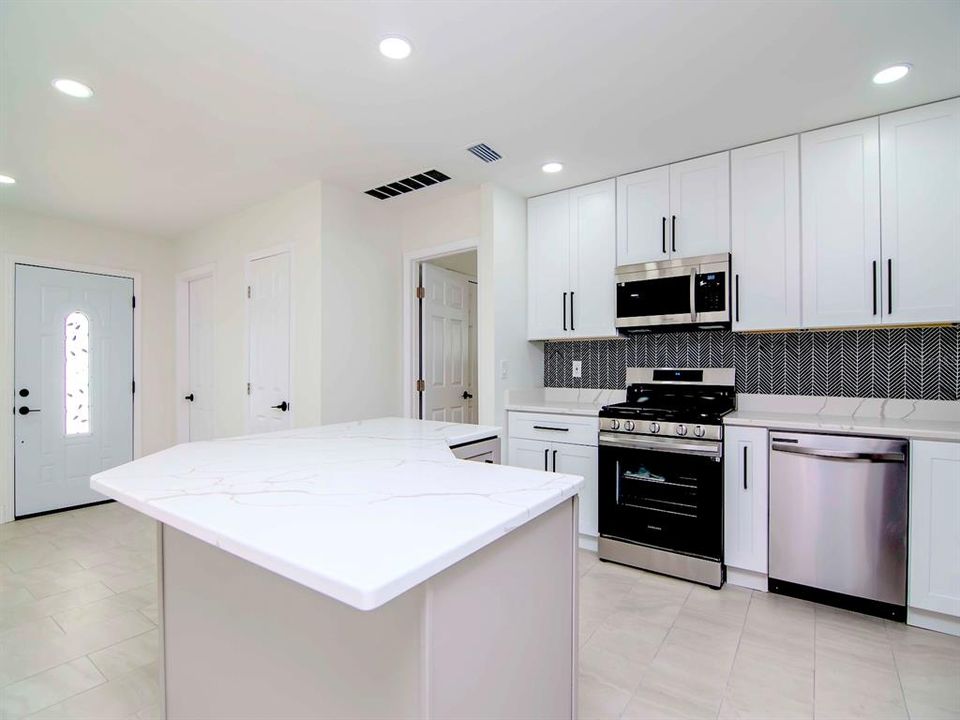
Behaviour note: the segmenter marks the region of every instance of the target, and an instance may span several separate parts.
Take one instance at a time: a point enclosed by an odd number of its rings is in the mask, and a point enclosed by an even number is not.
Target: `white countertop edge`
[[[127,496],[119,497],[117,491],[92,480],[91,488],[113,498],[155,520],[292,581],[363,611],[376,609],[537,517],[558,506],[578,493],[585,481],[579,476],[558,474],[559,478],[578,479],[575,483],[519,513],[503,526],[493,528],[450,550],[397,580],[380,587],[359,590],[329,578],[319,577],[313,572],[275,556],[261,553],[241,542],[206,531],[202,528],[181,519],[159,507]]]
[[[724,424],[731,426],[758,427],[785,430],[814,431],[843,434],[863,434],[886,437],[954,442],[960,442],[960,428],[938,427],[936,425],[954,425],[948,422],[901,419],[867,418],[856,418],[849,416],[804,415],[798,414],[793,418],[790,413],[773,414],[745,411],[738,411],[724,417]]]
[[[603,405],[592,406],[588,405],[578,406],[574,405],[554,404],[546,402],[543,404],[525,404],[521,403],[515,404],[509,404],[505,406],[506,411],[558,414],[582,416],[598,416],[599,412]]]

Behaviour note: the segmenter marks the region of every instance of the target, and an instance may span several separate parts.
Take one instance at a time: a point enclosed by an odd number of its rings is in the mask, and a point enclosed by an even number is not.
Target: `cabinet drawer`
[[[598,445],[599,419],[595,417],[519,412],[510,411],[508,421],[509,438],[540,440],[592,446]]]

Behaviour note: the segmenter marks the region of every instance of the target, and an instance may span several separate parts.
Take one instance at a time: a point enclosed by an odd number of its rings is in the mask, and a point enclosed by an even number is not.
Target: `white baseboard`
[[[767,574],[727,566],[726,571],[726,579],[727,583],[764,592],[768,592],[768,578]]]
[[[948,634],[956,636],[960,636],[960,618],[931,611],[908,607],[907,610],[907,624],[913,626]]]
[[[597,537],[588,535],[580,534],[579,537],[579,545],[580,549],[587,550],[593,552],[597,552],[598,548],[598,542]]]

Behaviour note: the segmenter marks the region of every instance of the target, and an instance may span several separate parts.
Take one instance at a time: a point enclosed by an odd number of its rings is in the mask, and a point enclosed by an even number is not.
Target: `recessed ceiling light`
[[[379,45],[379,50],[385,57],[398,60],[407,58],[411,53],[412,47],[409,41],[399,36],[389,36],[382,39]]]
[[[886,84],[894,82],[901,79],[907,75],[912,67],[908,64],[897,64],[884,69],[876,73],[873,78],[874,84]]]
[[[15,178],[5,175],[0,175],[0,184],[8,185],[12,185],[16,183]]]
[[[546,173],[555,173],[560,172],[563,168],[562,163],[556,162],[549,162],[542,165],[542,171]]]
[[[60,78],[62,79],[55,79],[52,84],[59,91],[67,95],[78,98],[89,98],[94,94],[92,89],[86,85],[76,80]]]

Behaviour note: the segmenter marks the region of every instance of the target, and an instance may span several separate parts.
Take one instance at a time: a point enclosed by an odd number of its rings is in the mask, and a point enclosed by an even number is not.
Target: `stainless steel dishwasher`
[[[769,590],[776,592],[901,621],[905,620],[908,510],[907,442],[902,440],[770,431],[769,544]]]

